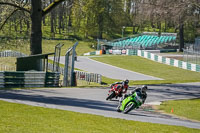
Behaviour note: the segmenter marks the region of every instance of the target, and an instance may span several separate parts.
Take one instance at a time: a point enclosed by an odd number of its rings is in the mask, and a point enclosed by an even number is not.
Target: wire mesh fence
[[[76,80],[83,80],[89,83],[91,82],[100,83],[101,83],[101,78],[102,76],[100,74],[87,72],[79,71],[74,71],[76,75],[74,76],[76,76]],[[58,71],[61,75],[64,75],[64,68],[59,66]],[[49,63],[48,64],[48,69],[51,71],[53,71],[53,64]]]
[[[8,50],[4,50],[6,51],[1,51],[0,54],[0,58],[7,58],[12,57],[10,58],[15,57],[23,57],[28,56],[26,54],[16,51]],[[0,71],[16,71],[16,66],[15,65],[11,66],[12,65],[6,65],[2,63],[4,62],[0,62]]]
[[[188,62],[196,64],[200,64],[200,40],[198,45],[197,41],[195,44],[188,44],[186,48],[184,49],[183,50],[183,60],[186,62]]]
[[[64,75],[63,82],[63,86],[75,86],[75,79],[74,81],[75,77],[74,68],[75,55],[75,51],[76,47],[78,44],[78,42],[76,42],[71,48],[70,47],[66,53],[65,58],[65,62]]]
[[[54,59],[53,66],[53,70],[54,72],[58,72],[59,70],[59,64],[60,60],[61,48],[64,44],[60,44],[60,43],[56,45],[55,48]]]

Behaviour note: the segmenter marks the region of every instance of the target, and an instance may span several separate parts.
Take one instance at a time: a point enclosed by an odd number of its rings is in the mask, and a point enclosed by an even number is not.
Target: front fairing
[[[122,90],[121,91],[121,86],[119,84],[115,84],[117,85],[112,86],[111,90],[109,90],[109,93],[114,92],[115,92],[116,95],[119,95],[120,94]]]
[[[130,96],[129,96],[123,100],[121,105],[120,110],[123,111],[128,103],[130,102],[134,102],[136,104],[136,108],[137,107],[142,105],[142,99],[138,96],[136,92],[135,93]]]
[[[120,110],[124,110],[128,102],[133,101],[134,101],[134,97],[133,96],[129,96],[123,100],[121,105]]]

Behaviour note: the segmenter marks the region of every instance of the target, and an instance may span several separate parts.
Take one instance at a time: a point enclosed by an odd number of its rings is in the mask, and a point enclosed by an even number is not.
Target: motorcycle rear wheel
[[[111,99],[110,100],[115,96],[115,92],[114,91],[105,99],[107,100]]]
[[[134,102],[130,103],[131,102],[127,103],[127,104],[123,112],[125,114],[126,114],[132,110],[135,106],[135,103]]]

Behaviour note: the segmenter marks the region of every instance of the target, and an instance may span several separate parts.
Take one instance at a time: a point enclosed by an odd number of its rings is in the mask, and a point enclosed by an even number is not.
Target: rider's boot
[[[121,98],[120,96],[119,102],[119,106],[118,104],[117,111],[120,112],[121,112],[120,108],[122,104],[122,102],[124,98],[123,95]]]
[[[122,104],[118,105],[117,110],[117,112],[121,112],[120,107],[121,105]]]

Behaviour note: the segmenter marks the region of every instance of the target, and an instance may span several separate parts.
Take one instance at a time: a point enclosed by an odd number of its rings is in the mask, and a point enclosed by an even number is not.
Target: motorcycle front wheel
[[[115,92],[113,91],[111,94],[110,93],[106,99],[106,100],[110,100],[109,99],[111,100],[115,95]]]
[[[134,102],[131,102],[127,103],[127,104],[123,112],[125,114],[126,114],[132,110],[135,106],[135,103]]]

